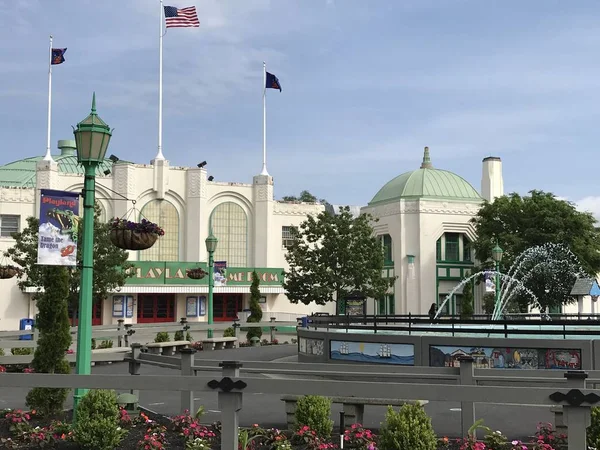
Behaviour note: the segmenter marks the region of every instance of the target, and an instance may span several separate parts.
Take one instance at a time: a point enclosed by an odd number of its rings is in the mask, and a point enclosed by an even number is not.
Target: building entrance
[[[138,294],[137,307],[137,323],[171,322],[175,321],[175,294]]]
[[[214,321],[232,321],[237,317],[237,313],[242,310],[243,294],[214,294],[213,315]]]
[[[102,325],[102,306],[103,302],[102,301],[93,304],[92,313],[92,325],[94,326],[98,325]],[[68,313],[71,326],[78,326],[78,307],[70,306],[68,309]]]

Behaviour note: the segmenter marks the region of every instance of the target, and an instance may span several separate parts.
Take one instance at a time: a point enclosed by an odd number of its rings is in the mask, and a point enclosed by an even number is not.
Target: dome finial
[[[422,169],[431,169],[433,168],[430,157],[429,148],[428,146],[424,147],[424,154],[422,163],[420,167]]]

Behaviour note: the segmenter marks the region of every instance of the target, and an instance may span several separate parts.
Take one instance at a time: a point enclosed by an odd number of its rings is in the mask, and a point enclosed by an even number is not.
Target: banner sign
[[[213,269],[213,273],[214,285],[216,287],[226,286],[227,282],[227,261],[214,261]]]
[[[77,238],[80,221],[79,212],[79,193],[41,189],[40,220],[38,242],[38,255],[37,264],[45,265],[75,266],[77,257]]]

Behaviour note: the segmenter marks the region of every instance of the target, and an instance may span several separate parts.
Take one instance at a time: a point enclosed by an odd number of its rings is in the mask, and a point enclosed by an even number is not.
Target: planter
[[[158,238],[158,234],[153,233],[133,231],[124,229],[113,229],[110,233],[110,239],[114,246],[127,250],[144,250],[152,247]]]
[[[18,271],[18,269],[14,267],[8,266],[0,266],[0,279],[8,279],[12,278],[17,275]]]
[[[195,269],[190,269],[186,270],[186,274],[188,278],[198,280],[203,279],[207,274],[208,273],[201,268],[193,268]]]

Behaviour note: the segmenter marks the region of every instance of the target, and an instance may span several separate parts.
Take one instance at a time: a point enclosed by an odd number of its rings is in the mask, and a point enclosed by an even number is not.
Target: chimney
[[[492,203],[496,198],[504,195],[502,168],[502,160],[498,157],[487,157],[483,159],[482,175],[481,190],[481,194],[484,199]]]
[[[74,140],[59,140],[58,143],[58,148],[59,148],[61,152],[61,156],[76,156],[76,141]]]

